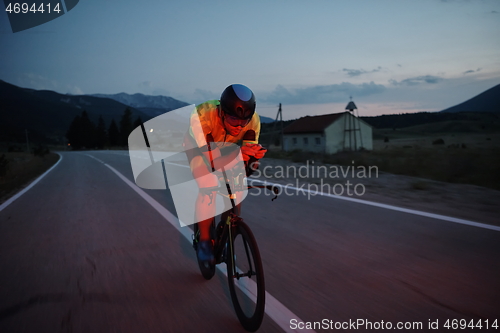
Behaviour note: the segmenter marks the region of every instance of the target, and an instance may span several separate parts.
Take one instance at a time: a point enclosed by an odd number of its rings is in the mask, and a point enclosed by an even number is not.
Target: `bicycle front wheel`
[[[243,327],[248,331],[254,332],[259,328],[263,320],[265,305],[265,285],[263,268],[260,255],[255,238],[249,227],[244,222],[240,221],[233,230],[232,239],[233,237],[232,248],[228,239],[228,255],[226,259],[228,280],[229,288],[234,308],[238,318]]]

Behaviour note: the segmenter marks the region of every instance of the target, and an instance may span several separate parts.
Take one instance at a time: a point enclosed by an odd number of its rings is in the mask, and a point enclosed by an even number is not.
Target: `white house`
[[[373,150],[372,126],[355,116],[351,112],[347,111],[346,112],[316,116],[308,116],[300,118],[288,126],[284,130],[284,151],[290,151],[298,149],[303,151],[307,151],[331,154],[343,151]],[[345,110],[351,110],[357,108],[351,100]]]

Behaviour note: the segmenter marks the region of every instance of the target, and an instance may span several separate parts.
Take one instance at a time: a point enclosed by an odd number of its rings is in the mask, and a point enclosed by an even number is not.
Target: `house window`
[[[315,143],[316,145],[320,145],[321,143],[321,138],[317,137],[315,139]]]
[[[303,138],[304,145],[308,145],[308,138],[306,137]]]
[[[295,146],[297,143],[297,138],[294,137],[293,139],[292,137],[292,141]]]

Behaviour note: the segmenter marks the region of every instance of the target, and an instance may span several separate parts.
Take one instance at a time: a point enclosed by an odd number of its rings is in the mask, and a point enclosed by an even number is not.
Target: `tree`
[[[110,146],[118,146],[120,141],[120,134],[117,126],[115,121],[113,119],[109,127],[108,132],[108,141]]]
[[[80,123],[82,142],[82,146],[86,148],[94,148],[96,145],[97,140],[96,139],[96,128],[94,123],[90,120],[86,111],[84,110],[80,118]]]
[[[103,119],[102,116],[99,116],[98,124],[96,130],[96,144],[99,149],[101,149],[106,145],[107,141],[107,136],[105,124]]]
[[[90,120],[86,111],[84,110],[80,116],[76,116],[73,120],[66,134],[66,136],[72,148],[73,149],[90,148],[94,148],[96,145],[96,128],[94,123]]]
[[[80,123],[81,123],[80,118],[77,114],[71,123],[69,128],[66,134],[66,138],[68,139],[70,145],[73,150],[82,148],[81,128]]]
[[[124,112],[120,121],[120,145],[125,146],[128,144],[128,137],[131,132],[133,129],[132,118],[132,114],[131,109],[127,107]]]

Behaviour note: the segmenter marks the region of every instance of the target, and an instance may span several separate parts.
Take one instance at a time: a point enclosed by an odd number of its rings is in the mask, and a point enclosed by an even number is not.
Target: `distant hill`
[[[461,129],[466,131],[466,129],[479,128],[485,130],[498,128],[497,124],[500,120],[500,84],[462,103],[439,112],[425,112],[398,114],[383,115],[372,117],[360,117],[375,128],[403,128],[433,123],[449,122],[446,124],[439,125],[433,127],[434,131],[438,128],[442,127],[442,131],[447,132],[450,130],[451,122],[456,126],[455,130]],[[470,124],[464,124],[464,122],[470,122]]]
[[[47,137],[57,141],[63,139],[72,120],[84,110],[88,112],[90,119],[97,123],[98,118],[101,114],[107,126],[111,123],[112,118],[118,122],[127,106],[112,99],[89,96],[79,96],[65,95],[50,91],[21,88],[0,80],[0,141],[19,141],[24,139],[26,129],[41,141],[45,141]],[[150,119],[148,115],[134,108],[130,108],[134,119],[140,116],[143,121]]]
[[[490,133],[494,132],[498,133],[500,130],[500,117],[494,113],[482,113],[482,116],[477,118],[471,118],[467,120],[450,120],[407,127],[404,130],[415,133],[424,133],[428,134],[441,133]]]
[[[454,113],[440,112],[418,112],[416,113],[394,114],[389,114],[373,117],[360,117],[366,122],[376,128],[400,128],[447,121],[482,121],[486,122],[493,121],[498,121],[500,115],[489,112],[458,112]]]
[[[91,120],[96,124],[100,115],[102,116],[107,128],[113,119],[118,123],[127,107],[132,111],[133,121],[139,116],[143,122],[169,111],[185,106],[190,104],[165,96],[149,96],[141,94],[130,95],[125,93],[110,95],[101,94],[87,95],[66,95],[46,90],[37,90],[22,88],[0,80],[0,142],[21,142],[25,140],[25,133],[27,129],[31,140],[41,142],[63,142],[66,133],[72,120],[86,110]],[[272,122],[273,118],[261,117],[261,122]]]
[[[500,112],[500,84],[499,84],[468,100],[464,102],[454,106],[441,111],[442,112],[465,112],[463,111],[472,112]]]
[[[26,89],[39,98],[49,102],[65,104],[68,106],[77,108],[81,111],[86,110],[91,118],[102,116],[107,123],[111,121],[111,119],[119,120],[123,112],[128,106],[114,100],[107,98],[102,98],[84,95],[65,95],[50,91],[41,91]],[[133,117],[135,118],[139,116],[146,119],[150,119],[147,115],[135,108],[129,107],[132,111]]]
[[[145,95],[138,93],[132,95],[124,93],[123,93],[109,95],[105,94],[93,94],[88,96],[108,98],[113,99],[124,104],[135,108],[152,117],[155,117],[168,111],[174,110],[189,105],[188,103],[174,99],[175,98],[160,95],[156,96]],[[274,122],[274,119],[270,118],[271,117],[260,116],[261,123],[269,123]]]
[[[59,142],[63,139],[71,121],[84,110],[88,112],[90,119],[97,123],[98,118],[101,114],[108,127],[112,119],[118,122],[127,106],[131,109],[133,119],[140,117],[144,122],[161,114],[189,104],[166,96],[149,96],[141,94],[128,95],[124,93],[112,95],[97,94],[93,95],[64,95],[52,91],[21,88],[0,80],[0,142],[25,141],[25,130],[29,131],[31,138],[36,141],[47,141],[47,137]],[[500,84],[462,103],[439,112],[424,112],[394,115],[383,115],[375,117],[360,117],[375,128],[401,128],[433,123],[443,123],[443,130],[465,131],[466,129],[495,130],[500,120]],[[262,134],[272,130],[274,119],[267,117],[261,116],[262,128]],[[437,132],[441,125],[435,125],[432,130]],[[472,122],[466,125],[462,122]]]
[[[269,117],[267,117],[260,115],[259,114],[261,123],[272,123],[276,120]]]
[[[500,113],[484,112],[457,112],[453,113],[443,112],[420,112],[418,113],[398,114],[384,115],[372,117],[360,117],[362,119],[375,128],[405,128],[428,124],[437,124],[432,128],[442,128],[442,131],[447,132],[449,131],[449,123],[451,122],[463,124],[468,122],[478,124],[478,126],[486,130],[499,127],[497,125],[500,121]]]

